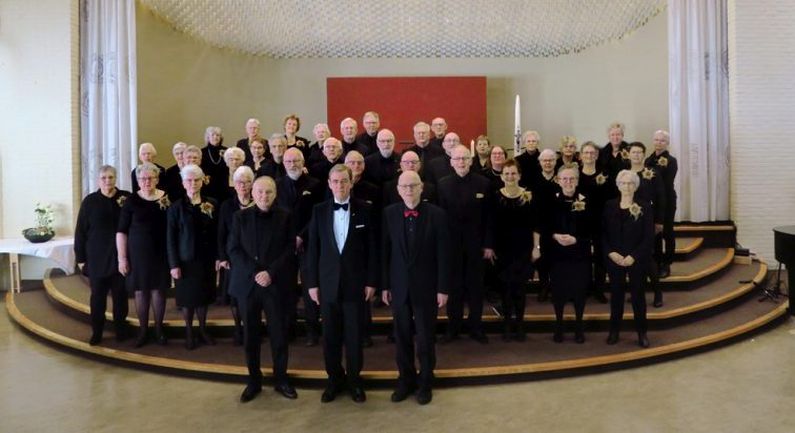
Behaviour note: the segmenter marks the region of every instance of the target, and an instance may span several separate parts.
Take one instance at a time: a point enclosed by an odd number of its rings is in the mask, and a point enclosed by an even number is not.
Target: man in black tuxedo
[[[301,149],[294,147],[286,150],[282,159],[286,174],[276,181],[277,189],[277,205],[292,212],[296,231],[296,249],[299,260],[303,260],[304,246],[308,237],[308,227],[313,207],[324,198],[324,188],[320,182],[304,172],[304,156]],[[314,302],[309,297],[308,293],[305,289],[302,291],[304,303],[304,312],[306,331],[306,346],[310,347],[318,344],[320,333],[319,310]],[[295,327],[298,291],[292,290],[287,300],[286,306],[289,318],[288,322],[290,327]]]
[[[290,212],[274,205],[276,197],[276,185],[272,178],[265,176],[256,179],[251,194],[256,205],[235,213],[227,248],[231,263],[230,294],[235,297],[244,316],[244,347],[249,375],[247,385],[240,397],[241,402],[248,402],[260,394],[262,385],[261,358],[261,314],[264,309],[268,324],[273,364],[274,389],[285,397],[291,399],[298,398],[295,389],[288,383],[287,372],[288,352],[287,331],[283,313],[284,299],[290,287],[295,284],[295,226]]]
[[[468,322],[470,337],[484,345],[489,341],[482,329],[482,314],[484,294],[483,280],[485,260],[494,261],[492,218],[490,209],[492,189],[490,181],[481,175],[471,172],[472,157],[468,148],[460,144],[452,150],[451,161],[455,174],[446,177],[438,183],[438,194],[439,204],[447,213],[449,227],[451,236],[452,280],[448,310],[449,322],[447,331],[442,342],[448,342],[458,337],[463,319],[463,304],[466,300],[469,310]]]
[[[328,376],[328,384],[321,398],[321,402],[331,402],[344,389],[346,381],[354,402],[363,402],[367,399],[360,378],[363,361],[363,324],[366,304],[374,295],[380,274],[376,234],[368,205],[361,200],[351,197],[352,177],[350,169],[344,165],[335,165],[329,173],[328,185],[335,197],[315,206],[309,226],[309,241],[306,248],[304,282],[313,301],[320,306],[322,319],[324,363]],[[342,368],[342,352],[343,344],[345,348],[346,368]]]
[[[396,178],[398,172],[400,157],[398,153],[394,151],[395,143],[394,133],[386,128],[378,132],[376,142],[378,151],[365,157],[364,161],[365,165],[365,170],[364,175],[365,179],[375,184],[380,188],[387,182]]]
[[[358,123],[353,119],[349,117],[342,120],[340,126],[340,131],[342,139],[341,141],[342,145],[342,155],[345,156],[349,152],[353,150],[357,150],[363,155],[369,154],[366,145],[359,143],[357,139]]]
[[[363,155],[367,156],[378,152],[377,141],[377,136],[380,126],[380,117],[378,113],[373,111],[369,111],[364,114],[362,121],[365,131],[360,134],[356,137],[356,141],[360,147],[364,148],[368,151]]]
[[[428,162],[427,166],[424,171],[425,175],[425,180],[438,186],[439,181],[443,178],[454,173],[451,163],[451,154],[453,149],[461,143],[459,136],[454,131],[446,134],[442,142],[442,146],[445,152],[443,156],[435,159]]]
[[[421,201],[423,184],[417,172],[407,171],[399,176],[397,188],[403,201],[389,206],[384,210],[382,233],[382,270],[382,299],[385,304],[391,304],[395,329],[396,357],[399,372],[398,385],[391,398],[393,402],[403,401],[418,387],[417,400],[420,404],[426,404],[432,400],[431,388],[435,363],[435,344],[434,333],[438,309],[446,304],[451,271],[450,254],[450,241],[445,211],[435,205]],[[416,353],[420,364],[419,377],[414,363],[414,331],[416,331]]]

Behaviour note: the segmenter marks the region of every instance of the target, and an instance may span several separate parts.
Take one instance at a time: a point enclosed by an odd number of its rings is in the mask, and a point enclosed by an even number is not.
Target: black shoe
[[[121,342],[127,340],[125,339],[129,338],[129,333],[126,324],[122,323],[115,326],[115,338],[117,342]]]
[[[321,396],[321,403],[327,403],[335,400],[336,396],[344,389],[344,385],[338,384],[328,384]]]
[[[156,341],[159,345],[163,346],[167,345],[167,339],[165,335],[162,330],[156,330]]]
[[[395,338],[393,333],[389,333],[386,338],[387,343],[394,344],[395,342]]]
[[[307,335],[305,343],[305,347],[313,347],[318,345],[319,340],[317,336],[315,335]]]
[[[286,383],[284,384],[276,385],[274,388],[275,391],[280,394],[284,397],[288,399],[297,399],[298,395],[294,387]]]
[[[206,345],[215,345],[216,343],[213,337],[208,333],[206,329],[201,329],[200,328],[198,337],[200,342]]]
[[[366,401],[366,396],[365,392],[362,387],[358,386],[354,386],[350,391],[351,396],[353,401],[357,403],[362,403]]]
[[[490,341],[489,340],[486,334],[485,334],[481,331],[477,331],[479,332],[470,333],[470,338],[482,344],[486,344]]]
[[[254,399],[261,391],[261,385],[252,385],[248,384],[240,396],[240,402],[244,403],[248,402]]]
[[[426,390],[424,389],[417,392],[416,398],[419,405],[426,405],[431,402],[432,398],[432,391],[429,389]]]
[[[88,342],[89,345],[94,346],[98,344],[102,341],[102,333],[100,332],[94,332],[90,338]]]
[[[659,267],[659,272],[658,274],[660,279],[666,278],[670,276],[671,275],[670,264],[661,264]]]
[[[638,345],[643,348],[648,348],[650,347],[650,343],[647,337],[646,333],[640,333],[638,336]]]
[[[562,331],[558,330],[556,330],[553,334],[553,339],[552,337],[553,342],[558,343],[562,343],[563,341],[564,340]]]
[[[373,342],[372,338],[369,336],[365,336],[362,341],[362,345],[364,348],[368,348],[372,347],[374,343]]]
[[[196,347],[196,339],[191,336],[185,338],[185,348],[190,351],[195,349]]]
[[[135,348],[138,348],[142,347],[147,344],[148,340],[148,334],[146,330],[143,330],[139,331],[138,336],[134,345]]]
[[[662,292],[660,291],[656,291],[654,295],[653,305],[655,308],[659,308],[663,306],[663,299]]]
[[[398,385],[395,391],[391,394],[390,400],[395,403],[403,401],[410,395],[414,394],[414,388],[408,386]]]
[[[618,333],[616,332],[610,332],[606,341],[607,345],[613,345],[617,344],[619,337]]]
[[[609,301],[608,300],[604,294],[605,293],[599,292],[595,292],[593,295],[594,299],[598,301],[600,303],[605,304]]]
[[[578,344],[583,344],[585,341],[584,333],[581,331],[577,331],[575,334],[575,342]]]

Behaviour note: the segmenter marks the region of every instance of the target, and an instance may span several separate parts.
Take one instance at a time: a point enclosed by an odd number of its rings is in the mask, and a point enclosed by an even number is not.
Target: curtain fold
[[[669,89],[669,115],[671,150],[674,156],[679,159],[679,171],[676,182],[679,198],[677,220],[696,222],[726,220],[730,218],[729,193],[729,141],[727,0],[668,0]]]
[[[119,188],[130,190],[131,186],[129,174],[137,158],[137,112],[135,0],[82,0],[80,4],[81,24],[80,28],[81,132],[81,160],[83,195],[98,189],[98,173],[101,166],[106,164],[114,166],[118,170],[117,179]]]

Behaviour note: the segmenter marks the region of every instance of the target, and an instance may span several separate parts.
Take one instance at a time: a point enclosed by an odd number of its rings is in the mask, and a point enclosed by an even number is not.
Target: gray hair
[[[423,129],[427,131],[430,131],[430,125],[427,123],[423,121],[419,121],[421,122],[417,122],[413,127],[413,130]]]
[[[539,160],[545,157],[550,155],[553,156],[557,161],[557,156],[556,152],[551,149],[547,149],[549,148],[542,150],[539,155]]]
[[[607,130],[608,134],[613,129],[619,129],[623,135],[625,132],[625,125],[619,122],[614,122],[609,125]]]
[[[236,169],[233,175],[233,181],[236,182],[243,180],[253,181],[255,177],[253,171],[250,167],[246,165],[242,165]]]
[[[221,142],[223,141],[223,136],[221,128],[216,126],[210,126],[206,128],[204,139],[205,139],[205,142],[209,142],[209,139],[212,134],[212,133],[216,132],[220,135],[222,139]]]
[[[110,165],[102,165],[99,169],[100,174],[108,172],[112,173],[115,177],[117,175],[117,171],[116,168]]]
[[[246,121],[246,126],[250,123],[252,123],[256,125],[258,127],[260,126],[260,122],[258,119],[254,118],[251,118]]]
[[[241,149],[237,147],[233,147],[225,150],[223,155],[224,159],[224,160],[228,165],[229,159],[229,158],[234,156],[238,157],[242,160],[245,160],[245,152]]]
[[[524,142],[526,141],[528,136],[532,134],[533,135],[535,135],[537,141],[540,141],[541,140],[540,135],[537,131],[533,130],[528,130],[524,132],[522,136],[522,142]]]
[[[670,141],[670,136],[667,130],[658,130],[654,132],[653,136],[658,134],[662,135],[665,139],[665,140],[668,144]]]
[[[151,151],[154,155],[157,155],[157,151],[155,147],[152,143],[146,142],[147,143],[143,143],[139,146],[138,153],[139,151],[139,155],[141,151],[146,149],[147,150]]]
[[[192,175],[196,178],[203,178],[204,174],[203,170],[198,166],[193,164],[189,164],[182,167],[180,171],[180,176],[184,181],[187,176]]]
[[[201,158],[201,149],[198,147],[194,145],[188,145],[185,149],[183,154],[186,153],[194,153],[200,156]]]
[[[176,142],[172,147],[172,153],[176,153],[177,150],[181,148],[184,152],[184,149],[188,146],[186,143],[182,142]]]
[[[276,132],[272,133],[268,141],[269,145],[274,142],[278,140],[284,142],[286,145],[287,141],[287,140],[284,134],[284,133]]]
[[[638,175],[634,172],[630,170],[624,169],[619,172],[616,177],[615,181],[617,186],[618,186],[620,180],[624,177],[628,177],[630,182],[634,183],[636,190],[640,184],[640,179]]]
[[[146,162],[136,166],[135,171],[136,177],[139,177],[142,173],[147,172],[155,173],[156,177],[160,175],[160,170],[158,166],[152,163]]]

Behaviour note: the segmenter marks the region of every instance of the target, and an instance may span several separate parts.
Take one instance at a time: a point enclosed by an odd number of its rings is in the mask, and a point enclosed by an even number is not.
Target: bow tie
[[[349,205],[348,203],[340,204],[335,202],[333,205],[333,210],[335,211],[341,209],[347,212]]]
[[[404,218],[415,217],[416,219],[419,215],[419,212],[415,209],[406,209],[408,210],[404,210]]]

